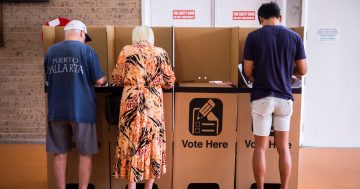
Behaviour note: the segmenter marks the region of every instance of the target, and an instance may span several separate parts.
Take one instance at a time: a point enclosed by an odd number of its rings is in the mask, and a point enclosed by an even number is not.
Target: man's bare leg
[[[257,185],[257,189],[264,189],[264,181],[266,169],[266,151],[268,147],[268,136],[256,136],[255,134],[255,146],[253,156],[253,171],[255,179]]]
[[[65,189],[66,187],[66,172],[67,158],[68,154],[66,153],[56,153],[58,154],[54,154],[53,164],[54,174],[56,185],[58,189]]]
[[[287,131],[275,131],[275,142],[276,146],[279,156],[279,167],[281,182],[281,189],[287,189],[290,177],[292,164],[291,156],[289,148],[289,132]]]
[[[92,156],[90,155],[79,155],[79,189],[87,189],[89,182],[92,170]]]

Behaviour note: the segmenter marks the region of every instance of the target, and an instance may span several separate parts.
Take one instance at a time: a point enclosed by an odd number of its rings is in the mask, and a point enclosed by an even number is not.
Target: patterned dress
[[[170,65],[170,61],[167,53],[161,48],[155,47],[146,42],[142,42],[134,45],[125,46],[120,53],[114,70],[112,74],[115,85],[124,87],[121,100],[119,125],[118,142],[116,147],[114,167],[114,177],[136,182],[143,180],[160,178],[160,175],[166,173],[166,145],[163,104],[163,95],[162,88],[169,88],[173,87],[175,77]]]

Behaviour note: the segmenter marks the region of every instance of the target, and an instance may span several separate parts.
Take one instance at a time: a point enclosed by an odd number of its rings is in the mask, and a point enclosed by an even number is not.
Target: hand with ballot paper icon
[[[190,133],[194,135],[205,136],[215,136],[220,134],[222,129],[222,102],[218,99],[199,98],[195,98],[190,102],[189,121],[189,129]]]

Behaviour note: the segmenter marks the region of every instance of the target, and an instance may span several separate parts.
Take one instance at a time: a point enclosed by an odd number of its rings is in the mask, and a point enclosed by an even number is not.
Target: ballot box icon
[[[190,102],[189,115],[189,129],[190,133],[194,135],[205,136],[215,136],[220,134],[222,130],[222,120],[223,106],[222,102],[218,99],[212,98],[195,98]]]

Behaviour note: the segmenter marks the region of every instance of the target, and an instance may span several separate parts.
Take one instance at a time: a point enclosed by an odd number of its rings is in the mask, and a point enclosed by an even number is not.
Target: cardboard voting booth
[[[164,117],[165,121],[166,139],[166,148],[167,152],[166,156],[167,168],[166,174],[161,175],[160,179],[154,181],[154,185],[159,189],[168,189],[172,188],[172,169],[173,150],[172,146],[173,136],[173,90],[164,90],[163,93]],[[132,33],[133,27],[113,27],[114,37],[114,43],[113,47],[115,56],[113,56],[113,60],[109,62],[108,66],[108,70],[110,77],[115,66],[117,58],[121,50],[124,46],[132,44]],[[154,40],[154,45],[162,48],[168,53],[170,60],[172,60],[173,54],[173,27],[152,27],[154,34],[155,42]],[[110,130],[110,150],[111,170],[109,171],[113,172],[112,168],[115,151],[115,147],[117,142],[117,137],[118,125],[111,125]],[[125,189],[128,181],[112,178],[110,180],[110,187],[113,188]],[[141,188],[143,184],[138,182],[138,187]],[[109,83],[113,83],[112,78],[110,78]]]
[[[96,188],[108,188],[109,184],[109,166],[106,166],[109,164],[108,131],[108,125],[105,116],[105,98],[104,94],[97,94],[97,120],[96,124],[97,128],[97,134],[99,153],[93,156],[93,169],[90,183]],[[98,56],[101,68],[102,68],[106,75],[108,75],[107,68],[108,55],[107,54],[107,27],[88,27],[88,34],[92,37],[93,41],[86,43],[95,50]],[[43,26],[42,30],[43,32],[43,49],[45,54],[50,46],[64,39],[64,34],[63,27],[55,27]],[[78,184],[78,154],[75,148],[74,148],[68,157],[67,176],[67,184]],[[55,179],[54,181],[52,162],[53,158],[53,154],[48,154],[48,188],[56,188]],[[74,147],[77,145],[74,142]]]
[[[228,189],[234,187],[235,160],[236,124],[237,95],[236,88],[229,86],[218,85],[210,81],[237,81],[237,75],[236,68],[238,61],[238,28],[175,28],[175,72],[177,79],[178,85],[175,89],[175,104],[174,151],[174,172],[173,189],[195,189],[199,188],[218,189]]]
[[[255,180],[253,175],[252,162],[253,150],[255,146],[255,142],[252,130],[252,119],[250,103],[250,93],[244,86],[239,86],[238,103],[238,127],[237,144],[236,189],[250,189],[252,185],[255,185]],[[293,111],[290,124],[289,142],[292,164],[291,176],[289,186],[290,189],[297,189],[298,175],[299,144],[301,109],[301,102],[302,98],[301,93],[301,88],[293,88],[294,103],[293,104]],[[278,165],[278,155],[275,144],[274,137],[274,132],[272,129],[269,139],[269,145],[266,154],[267,165],[265,179],[265,188],[270,187],[276,187],[280,186],[280,175]],[[240,46],[240,58],[241,60],[245,41],[248,34],[257,28],[240,28],[239,32]],[[293,30],[303,36],[303,28],[293,28]]]
[[[222,81],[229,81],[237,83],[237,70],[239,46],[238,39],[238,28],[212,28],[175,28],[174,36],[175,44],[175,73],[178,83],[204,83],[215,80]]]

